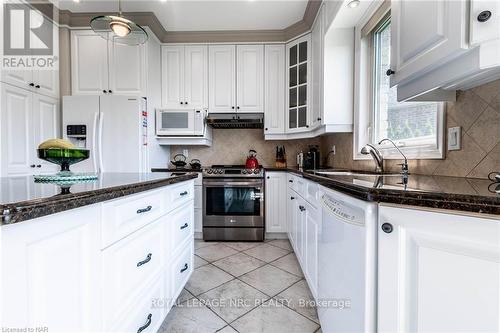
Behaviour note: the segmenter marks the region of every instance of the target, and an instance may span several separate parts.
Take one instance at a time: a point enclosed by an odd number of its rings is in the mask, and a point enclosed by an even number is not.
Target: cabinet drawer
[[[173,252],[177,252],[180,246],[185,243],[185,240],[189,238],[193,239],[194,229],[194,208],[192,202],[178,208],[178,209],[173,212],[169,214],[169,220],[173,227],[172,234],[172,243],[174,250]]]
[[[103,219],[102,228],[102,249],[121,239],[156,219],[165,213],[166,199],[164,188],[159,190],[149,191],[104,203],[102,207],[102,215]]]
[[[169,197],[167,209],[170,211],[189,201],[194,199],[194,184],[193,180],[188,182],[184,182],[174,185],[172,185],[167,188]]]
[[[287,183],[289,188],[295,191],[296,191],[297,185],[296,176],[292,174],[288,173],[290,174],[287,174]]]
[[[169,220],[166,216],[164,221],[160,220],[153,223],[140,230],[136,233],[102,251],[103,293],[103,301],[105,316],[104,320],[106,327],[111,327],[124,313],[128,312],[130,307],[134,307],[137,296],[141,293],[143,288],[164,271],[166,255],[164,248],[167,233],[165,227]],[[109,321],[109,326],[105,323]]]
[[[162,301],[164,298],[164,280],[165,276],[162,275],[147,287],[147,291],[138,297],[136,302],[132,308],[125,315],[115,322],[112,323],[113,326],[105,327],[103,331],[114,332],[126,332],[135,333],[140,331],[143,333],[156,333],[163,321],[167,310],[162,305]]]
[[[188,280],[193,270],[193,251],[194,243],[195,242],[191,241],[186,244],[186,246],[176,255],[178,259],[173,261],[174,263],[171,268],[172,283],[172,287],[174,299],[178,296],[180,292]]]

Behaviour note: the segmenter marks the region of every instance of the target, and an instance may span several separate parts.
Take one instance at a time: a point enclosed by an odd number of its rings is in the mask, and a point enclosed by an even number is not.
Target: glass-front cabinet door
[[[292,132],[305,130],[309,127],[308,110],[309,106],[310,84],[310,73],[311,53],[310,48],[311,38],[309,34],[287,44],[287,118],[287,131]]]

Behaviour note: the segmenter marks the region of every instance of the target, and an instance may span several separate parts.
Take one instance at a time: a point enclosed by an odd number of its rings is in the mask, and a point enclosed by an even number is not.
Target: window
[[[390,87],[390,78],[386,73],[391,66],[391,22],[387,7],[386,14],[376,13],[362,28],[358,27],[359,49],[360,58],[356,59],[359,70],[357,77],[360,89],[357,93],[360,99],[357,117],[355,144],[355,158],[362,159],[367,157],[358,153],[366,143],[378,144],[381,139],[388,138],[394,141],[409,158],[418,159],[443,158],[443,123],[444,103],[438,102],[397,102],[397,87]],[[399,154],[388,142],[379,147],[386,158],[400,158]]]

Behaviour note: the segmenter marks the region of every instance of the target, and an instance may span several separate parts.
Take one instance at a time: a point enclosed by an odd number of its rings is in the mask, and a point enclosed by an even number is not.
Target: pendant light
[[[132,45],[137,45],[145,43],[148,38],[148,34],[141,26],[122,16],[121,0],[118,0],[118,6],[119,12],[118,16],[111,15],[99,16],[95,17],[91,20],[90,25],[94,32],[98,34],[105,39],[110,40],[119,44]]]

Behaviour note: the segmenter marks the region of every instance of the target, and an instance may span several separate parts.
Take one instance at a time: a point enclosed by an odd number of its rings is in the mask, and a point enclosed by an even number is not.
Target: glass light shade
[[[90,25],[94,32],[95,32],[105,39],[113,41],[114,43],[128,45],[139,45],[145,43],[148,39],[148,34],[142,27],[130,20],[120,16],[107,15],[105,16],[99,16],[95,17],[91,20]]]

